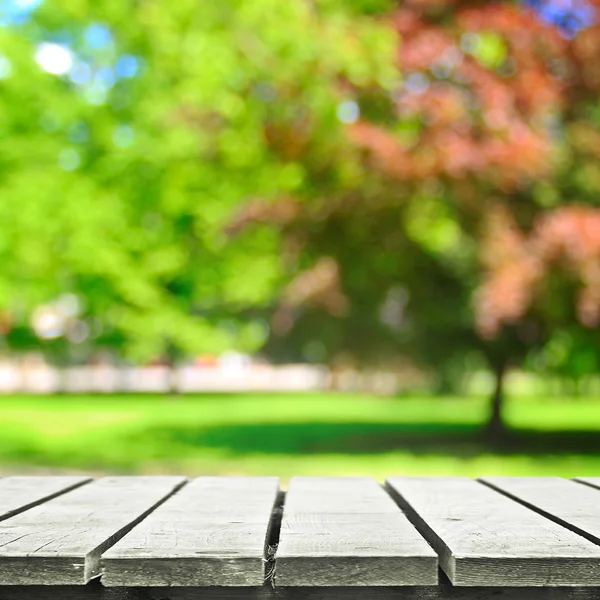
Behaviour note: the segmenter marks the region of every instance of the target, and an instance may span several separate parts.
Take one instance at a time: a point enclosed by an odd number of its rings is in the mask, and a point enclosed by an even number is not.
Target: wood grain
[[[566,527],[585,537],[596,544],[600,544],[600,490],[557,477],[484,477],[481,481]]]
[[[0,522],[0,585],[82,585],[99,574],[99,559],[101,552],[113,544],[150,511],[186,480],[180,477],[107,477],[71,491]]]
[[[399,504],[409,512],[413,521],[439,554],[441,567],[455,586],[600,586],[600,547],[541,515],[478,482],[465,478],[416,478],[394,477],[387,480],[387,485]]]
[[[261,586],[265,578],[265,549],[273,509],[278,496],[279,480],[274,477],[201,477],[188,484],[107,552],[102,556],[103,574],[102,580],[105,586],[212,586]]]
[[[0,479],[0,521],[7,518],[84,484],[90,481],[91,477],[69,476],[54,477],[36,476],[11,476]]]
[[[328,478],[296,477],[291,480],[284,507],[279,544],[276,554],[275,586],[370,586],[426,585],[437,583],[437,559],[433,551],[381,487],[371,478]]]

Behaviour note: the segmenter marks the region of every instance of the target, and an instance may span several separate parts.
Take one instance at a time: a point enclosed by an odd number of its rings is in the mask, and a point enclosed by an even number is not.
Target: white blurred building
[[[173,368],[162,365],[137,367],[118,367],[107,364],[82,366],[59,369],[50,366],[38,355],[32,355],[20,360],[6,360],[0,363],[0,393],[8,394],[21,393],[37,394],[70,393],[168,393],[272,391],[297,392],[328,389],[331,384],[330,372],[326,367],[318,365],[274,365],[254,362],[247,356],[227,352],[214,364],[196,364]]]

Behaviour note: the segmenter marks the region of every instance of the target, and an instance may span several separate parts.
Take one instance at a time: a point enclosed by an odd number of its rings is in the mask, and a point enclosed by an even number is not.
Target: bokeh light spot
[[[125,148],[131,146],[133,142],[134,138],[134,134],[132,128],[127,125],[121,125],[116,127],[113,134],[113,141],[116,146],[121,148]]]
[[[69,72],[74,62],[73,55],[70,49],[60,44],[44,42],[38,45],[35,55],[35,60],[42,69],[52,74],[59,75],[63,75]]]
[[[0,79],[5,79],[11,76],[13,70],[11,61],[5,57],[0,55]]]
[[[360,111],[359,107],[357,103],[349,100],[350,101],[344,101],[339,104],[337,108],[337,115],[339,120],[343,122],[348,124],[355,123],[358,119],[360,115]]]
[[[119,57],[116,62],[114,68],[115,72],[118,77],[125,78],[131,78],[135,76],[138,72],[139,68],[139,61],[134,56],[125,54]]]
[[[81,159],[78,151],[72,148],[68,148],[61,151],[59,155],[58,163],[61,168],[66,171],[73,171],[78,168],[81,162]]]
[[[84,62],[78,61],[73,66],[69,74],[69,79],[74,83],[78,85],[86,85],[90,83],[92,79],[92,71],[90,65]]]
[[[94,23],[85,30],[84,37],[87,46],[93,49],[100,49],[112,44],[112,36],[110,31],[106,26],[96,23]]]

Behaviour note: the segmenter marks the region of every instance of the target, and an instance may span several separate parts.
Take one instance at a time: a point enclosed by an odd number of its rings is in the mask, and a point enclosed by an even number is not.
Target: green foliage
[[[397,41],[385,26],[356,14],[371,11],[373,3],[348,7],[337,1],[315,6],[303,1],[250,0],[201,3],[189,0],[142,3],[132,1],[47,0],[24,23],[0,29],[0,50],[6,74],[0,81],[0,262],[0,306],[14,321],[7,341],[14,346],[26,338],[36,307],[54,302],[64,293],[75,294],[84,306],[78,318],[89,324],[96,319],[94,346],[113,345],[130,358],[141,361],[168,352],[196,353],[234,347],[253,351],[264,339],[262,323],[237,317],[245,308],[269,304],[282,278],[276,231],[269,226],[259,233],[228,240],[221,230],[248,197],[274,198],[289,193],[310,199],[315,192],[314,170],[324,172],[324,185],[338,185],[344,177],[344,160],[335,165],[331,160],[346,144],[336,112],[343,95],[339,85],[340,78],[363,83],[395,80],[396,72],[388,57]],[[35,60],[36,53],[44,43],[59,43],[75,65],[61,75],[45,72]],[[278,153],[268,136],[280,136]],[[51,355],[56,344],[44,343]]]
[[[497,3],[490,9],[471,3],[399,3],[388,0],[225,0],[214,3],[120,0],[45,0],[26,19],[0,27],[0,333],[9,348],[29,349],[40,345],[55,361],[86,360],[96,348],[111,347],[129,359],[141,362],[166,355],[171,359],[229,348],[253,351],[264,345],[275,359],[332,360],[346,353],[358,362],[380,362],[402,354],[440,377],[440,387],[449,387],[469,365],[466,356],[486,357],[490,363],[518,361],[529,352],[529,363],[555,372],[585,374],[596,368],[593,335],[572,333],[573,313],[558,314],[573,299],[561,292],[535,308],[542,323],[535,341],[520,324],[490,344],[477,333],[472,306],[482,279],[481,249],[486,220],[497,202],[505,205],[525,232],[540,214],[573,200],[597,205],[600,180],[597,157],[599,115],[597,95],[592,89],[572,90],[552,74],[564,57],[548,51],[542,24],[535,25],[533,43],[523,29],[528,17],[511,3]],[[267,321],[278,308],[288,283],[324,258],[333,261],[340,273],[327,292],[342,298],[337,311],[322,310],[328,302],[295,302],[286,315],[295,325],[285,336],[268,335]],[[257,199],[274,210],[254,227],[230,232],[232,222]],[[38,318],[52,319],[70,297],[77,303],[64,324],[39,339],[31,326]],[[298,218],[279,217],[276,209],[289,201]],[[539,159],[547,143],[552,149],[543,159],[557,162],[551,175]],[[568,334],[573,342],[557,344],[553,329]],[[397,64],[400,55],[408,66],[404,86]],[[56,64],[47,64],[49,49]]]

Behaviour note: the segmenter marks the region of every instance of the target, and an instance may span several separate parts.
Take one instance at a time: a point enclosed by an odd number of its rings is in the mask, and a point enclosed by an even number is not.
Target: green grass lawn
[[[274,474],[286,479],[295,474],[369,475],[381,479],[391,474],[458,475],[507,474],[600,475],[600,400],[579,398],[558,400],[515,398],[508,403],[507,415],[514,432],[502,442],[492,442],[481,435],[481,424],[485,419],[488,404],[482,398],[382,398],[344,394],[260,395],[238,394],[186,396],[60,396],[48,397],[14,396],[0,398],[0,471],[6,473],[54,470],[131,473],[231,474]]]

